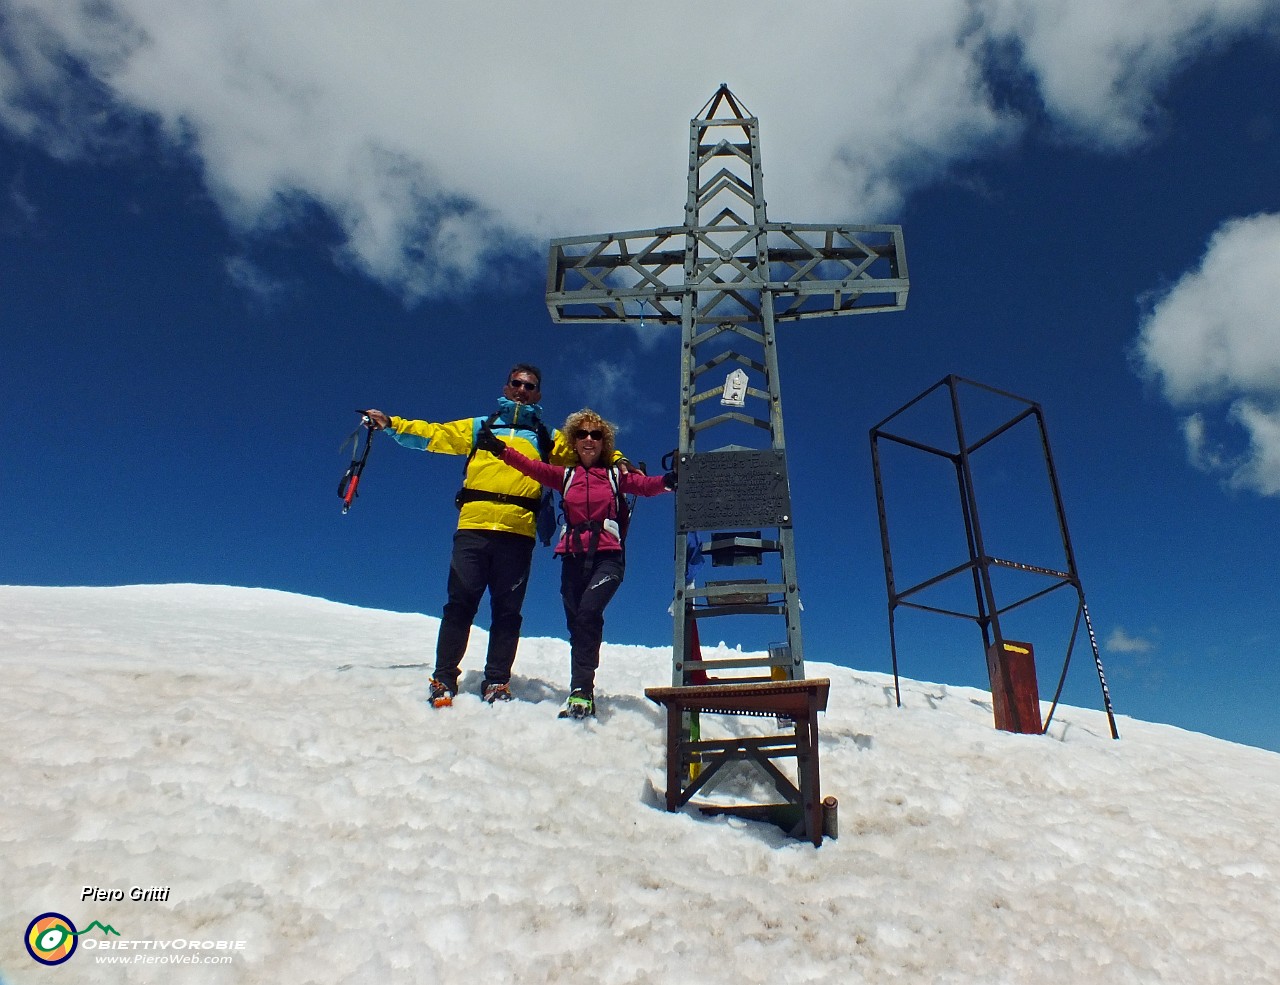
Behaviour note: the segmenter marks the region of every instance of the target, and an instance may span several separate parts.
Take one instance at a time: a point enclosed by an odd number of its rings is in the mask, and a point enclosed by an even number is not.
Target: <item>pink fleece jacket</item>
[[[565,523],[570,527],[596,520],[617,519],[617,506],[606,467],[598,466],[589,469],[577,466],[571,484],[564,496]],[[566,467],[531,459],[509,446],[501,457],[504,462],[547,487],[558,490],[562,488]],[[636,472],[618,474],[618,488],[621,493],[650,497],[671,491],[664,486],[662,476],[649,476]],[[555,554],[586,553],[586,537],[581,538],[582,544],[571,542],[571,534],[563,534],[555,549]],[[597,551],[621,551],[621,543],[613,532],[606,528],[600,531]]]

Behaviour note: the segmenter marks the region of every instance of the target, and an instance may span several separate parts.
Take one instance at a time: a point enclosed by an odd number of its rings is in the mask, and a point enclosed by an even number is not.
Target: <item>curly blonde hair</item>
[[[590,408],[584,408],[569,415],[560,429],[576,455],[576,443],[573,436],[578,429],[589,430],[599,429],[604,432],[600,461],[604,465],[610,464],[614,455],[616,427]]]

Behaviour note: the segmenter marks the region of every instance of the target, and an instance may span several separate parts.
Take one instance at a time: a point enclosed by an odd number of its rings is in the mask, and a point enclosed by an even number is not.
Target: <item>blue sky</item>
[[[1163,2],[1138,5],[1113,24],[1106,4],[936,1],[910,26],[879,10],[816,3],[798,24],[771,25],[768,4],[705,4],[688,27],[710,41],[696,65],[668,41],[678,4],[646,17],[618,10],[566,37],[573,10],[533,5],[495,25],[476,7],[387,3],[363,12],[321,5],[303,23],[257,4],[184,4],[179,11],[119,0],[94,7],[0,0],[0,309],[4,336],[2,583],[51,585],[192,582],[275,587],[357,604],[439,613],[461,460],[375,444],[357,505],[343,517],[335,490],[360,405],[437,421],[488,412],[513,360],[540,363],[552,420],[588,403],[620,423],[623,449],[653,463],[676,443],[677,337],[666,330],[552,325],[542,298],[547,238],[678,223],[684,206],[688,121],[724,80],[760,121],[771,220],[901,222],[913,280],[906,312],[784,325],[779,345],[808,657],[889,670],[885,590],[867,430],[948,373],[1005,389],[1043,405],[1079,567],[1117,711],[1280,750],[1280,601],[1276,592],[1280,534],[1280,3]],[[627,584],[608,614],[609,640],[657,645],[670,638],[670,507],[650,501],[637,516]],[[975,627],[922,614],[899,621],[901,673],[924,681],[983,686],[986,671]],[[985,464],[986,522],[1018,550],[1040,551],[1048,523],[1022,436]],[[907,480],[889,486],[897,563],[920,573],[947,567],[957,534],[946,493]],[[540,552],[526,611],[527,635],[563,636],[555,562]],[[1037,643],[1042,693],[1060,672],[1059,612],[1044,612],[1024,627]],[[1090,653],[1077,647],[1064,697],[1073,704],[1100,705]],[[776,55],[764,72],[741,44],[768,34]]]

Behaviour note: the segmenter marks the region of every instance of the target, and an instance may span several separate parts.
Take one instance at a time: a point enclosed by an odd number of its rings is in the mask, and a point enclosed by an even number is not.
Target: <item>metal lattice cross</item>
[[[552,240],[546,300],[553,322],[681,325],[682,359],[677,510],[673,684],[702,682],[709,671],[755,672],[759,677],[714,678],[748,681],[804,677],[791,513],[774,332],[776,323],[828,316],[902,310],[909,286],[900,225],[807,225],[767,221],[757,122],[724,84],[690,123],[688,194],[683,225]],[[770,615],[784,618],[786,642],[769,644],[767,657],[749,654],[704,661],[697,642],[697,620],[721,615]],[[717,568],[771,564],[765,579],[707,579],[702,588],[692,585],[693,554],[686,547],[696,537]],[[722,386],[708,375],[727,365],[733,371]],[[716,436],[732,434],[732,443],[708,448],[712,428]],[[707,413],[707,402],[718,396],[728,411]],[[748,397],[764,411],[743,412]]]

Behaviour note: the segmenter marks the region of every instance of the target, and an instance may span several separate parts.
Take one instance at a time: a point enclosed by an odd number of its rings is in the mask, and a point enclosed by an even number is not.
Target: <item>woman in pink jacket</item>
[[[478,448],[501,457],[503,462],[548,487],[562,490],[565,522],[555,552],[562,560],[561,591],[571,647],[571,693],[559,717],[580,719],[595,715],[593,689],[604,625],[604,611],[623,580],[624,570],[620,500],[623,495],[655,496],[676,488],[675,473],[652,477],[636,472],[623,472],[605,465],[613,456],[615,427],[588,408],[571,414],[561,429],[577,456],[578,466],[565,467],[531,459],[505,444],[490,431],[483,429],[475,442]]]

